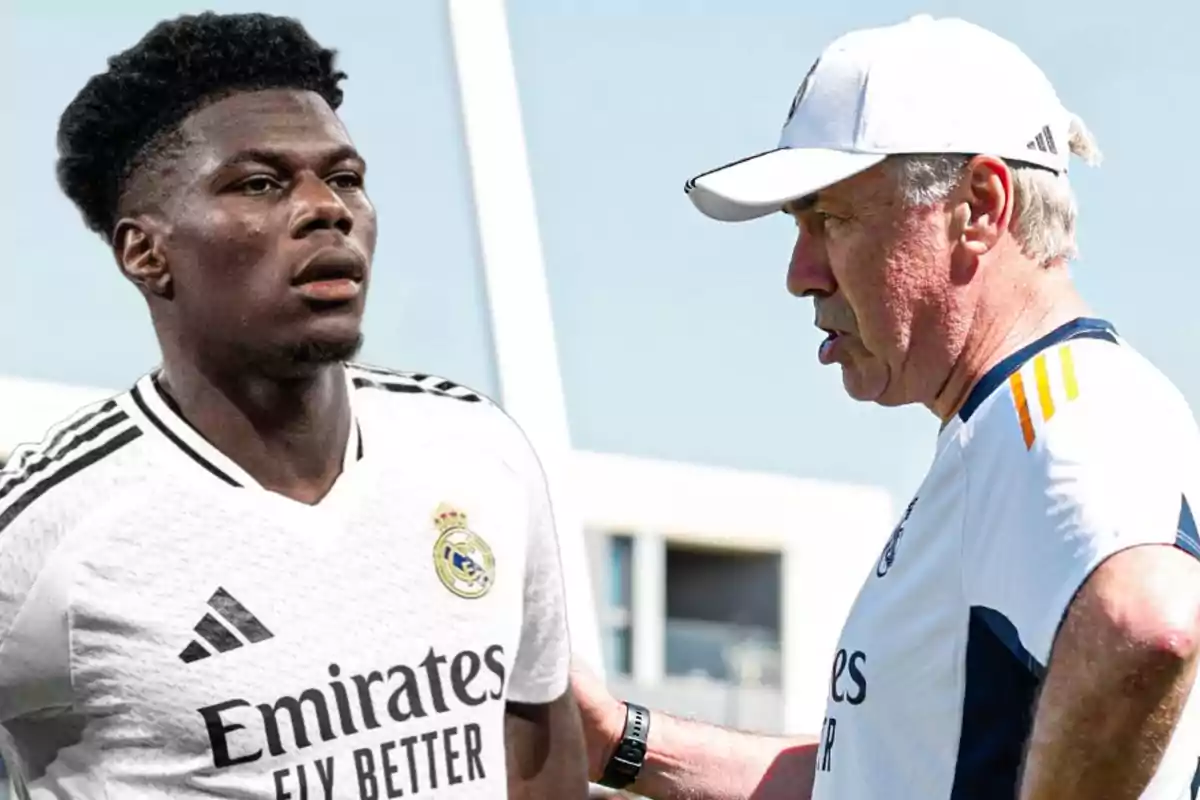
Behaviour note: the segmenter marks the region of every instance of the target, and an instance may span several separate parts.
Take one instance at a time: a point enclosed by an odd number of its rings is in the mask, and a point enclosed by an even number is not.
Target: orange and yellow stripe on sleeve
[[[1045,352],[1037,354],[1032,361],[1032,395],[1027,388],[1024,368],[1015,372],[1008,378],[1013,401],[1026,449],[1030,449],[1036,440],[1037,430],[1040,425],[1050,421],[1056,412],[1056,397],[1068,403],[1079,397],[1079,387],[1070,343],[1059,346],[1053,354]],[[1052,377],[1056,367],[1061,379],[1055,382]],[[1035,413],[1040,424],[1035,424]]]

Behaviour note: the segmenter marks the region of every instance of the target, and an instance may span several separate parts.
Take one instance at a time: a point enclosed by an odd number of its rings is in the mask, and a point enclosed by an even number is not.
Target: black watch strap
[[[621,789],[633,783],[642,768],[647,750],[650,725],[650,713],[648,709],[635,703],[626,702],[626,717],[623,735],[607,765],[599,783],[609,788]]]

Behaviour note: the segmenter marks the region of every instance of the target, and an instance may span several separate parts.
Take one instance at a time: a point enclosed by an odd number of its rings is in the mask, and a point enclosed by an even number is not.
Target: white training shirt
[[[17,453],[0,476],[0,745],[9,767],[31,798],[293,798],[505,798],[504,702],[548,703],[567,689],[569,651],[558,546],[541,467],[520,429],[488,399],[440,378],[347,367],[354,419],[343,474],[321,503],[309,507],[262,488],[180,417],[151,374],[129,392],[91,407],[51,431],[41,444]]]
[[[1099,563],[1119,551],[1142,544],[1165,544],[1200,556],[1194,511],[1200,511],[1200,434],[1187,403],[1165,377],[1098,319],[1077,319],[1018,352],[991,370],[972,392],[960,413],[940,432],[933,464],[860,590],[832,660],[827,708],[818,751],[813,800],[1013,800],[1037,694],[1059,624],[1076,592]],[[1200,748],[1200,705],[1194,694],[1164,760],[1142,800],[1184,800],[1196,797]]]

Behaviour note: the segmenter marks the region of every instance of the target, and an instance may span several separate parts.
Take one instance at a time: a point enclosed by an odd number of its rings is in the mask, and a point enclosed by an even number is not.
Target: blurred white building
[[[726,725],[769,732],[813,732],[819,727],[826,696],[826,680],[840,627],[868,568],[874,562],[892,524],[891,497],[875,489],[772,475],[577,451],[571,465],[570,486],[579,498],[609,683],[619,694],[651,706]]]

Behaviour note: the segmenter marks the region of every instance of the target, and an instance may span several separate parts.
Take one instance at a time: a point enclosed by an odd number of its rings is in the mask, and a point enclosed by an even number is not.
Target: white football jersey
[[[346,370],[354,417],[343,473],[324,500],[310,507],[264,489],[185,422],[151,373],[129,392],[91,407],[52,430],[41,444],[19,451],[0,475],[0,739],[9,768],[30,798],[293,798],[505,798],[505,701],[540,704],[556,700],[566,689],[570,654],[558,547],[541,466],[521,431],[498,407],[476,393],[436,377],[388,372],[351,365]]]
[[[1108,322],[1084,318],[1067,324],[1001,362],[978,384],[957,416],[940,431],[932,466],[863,584],[832,659],[826,714],[818,750],[813,800],[1013,800],[1032,722],[1036,697],[1058,627],[1076,591],[1101,561],[1126,548],[1147,544],[1174,546],[1200,557],[1194,509],[1200,508],[1200,434],[1186,401],[1162,374],[1121,340]],[[1200,702],[1196,692],[1144,800],[1183,800],[1196,797],[1200,746]]]

